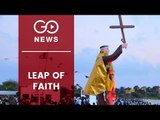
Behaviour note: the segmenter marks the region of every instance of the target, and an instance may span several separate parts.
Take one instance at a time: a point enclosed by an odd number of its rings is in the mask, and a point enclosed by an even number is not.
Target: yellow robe
[[[103,92],[107,91],[111,91],[113,89],[114,85],[114,80],[112,81],[110,80],[109,75],[106,70],[106,67],[110,67],[108,66],[109,65],[105,66],[103,61],[102,56],[108,56],[108,54],[104,53],[99,53],[97,57],[96,62],[89,77],[89,78],[84,90],[84,94],[89,95],[97,95]],[[111,63],[110,66],[112,66]]]

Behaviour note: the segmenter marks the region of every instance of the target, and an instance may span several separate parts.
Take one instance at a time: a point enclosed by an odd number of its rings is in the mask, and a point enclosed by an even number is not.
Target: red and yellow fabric
[[[109,76],[109,72],[108,74],[106,70],[107,68],[105,67],[112,67],[113,72],[114,71],[112,65],[113,64],[110,64],[106,66],[105,66],[103,61],[102,56],[108,56],[108,54],[104,53],[99,53],[97,57],[96,62],[89,77],[89,78],[84,90],[84,94],[89,95],[97,95],[106,91],[109,92],[107,91],[112,91],[115,86],[115,84],[114,80],[110,80]]]

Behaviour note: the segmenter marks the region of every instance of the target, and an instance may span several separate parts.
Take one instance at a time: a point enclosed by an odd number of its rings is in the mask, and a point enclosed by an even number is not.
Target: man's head
[[[109,54],[109,46],[107,45],[102,45],[100,48],[100,52],[104,52],[108,54]]]

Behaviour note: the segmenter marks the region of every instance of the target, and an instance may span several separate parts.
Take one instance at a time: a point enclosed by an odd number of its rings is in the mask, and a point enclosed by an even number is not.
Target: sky
[[[160,43],[160,15],[122,15],[123,24],[128,25],[134,25],[136,28],[128,29],[124,29],[126,40],[128,44],[127,49],[123,49],[123,52],[118,59],[113,62],[113,65],[115,70],[116,88],[125,87],[133,87],[137,85],[141,87],[145,86],[150,87],[160,85],[160,49],[159,51]],[[120,29],[110,29],[109,26],[114,25],[119,25],[118,15],[76,15],[74,19],[75,19],[74,27],[75,31],[75,35],[74,37],[75,41],[74,45],[75,67],[75,71],[77,71],[75,74],[75,84],[78,84],[84,88],[88,79],[84,76],[88,75],[89,76],[91,72],[97,56],[99,52],[99,46],[108,44],[110,48],[110,55],[116,50],[118,46],[122,44],[121,39],[122,37]]]
[[[136,85],[141,86],[151,86],[160,85],[160,52],[159,48],[160,44],[160,15],[122,15],[123,23],[129,25],[135,25],[135,28],[129,29],[124,30],[128,47],[127,49],[123,49],[123,52],[119,58],[115,61],[113,63],[115,71],[116,87],[122,87],[120,86],[128,87],[132,87]],[[123,43],[119,40],[121,39],[121,33],[119,29],[110,29],[109,26],[114,25],[119,25],[118,15],[75,15],[74,20],[75,20],[74,25],[74,66],[75,71],[79,71],[74,75],[75,84],[80,84],[84,89],[84,87],[88,79],[84,77],[87,75],[89,76],[95,62],[96,57],[99,52],[99,46],[106,44],[110,46],[110,54],[114,52],[119,45]],[[16,15],[0,15],[0,77],[0,83],[6,80],[10,79],[18,81],[18,16]]]
[[[5,81],[8,80],[13,80],[18,81],[18,16],[16,15],[5,15],[7,16],[0,15],[0,84]]]

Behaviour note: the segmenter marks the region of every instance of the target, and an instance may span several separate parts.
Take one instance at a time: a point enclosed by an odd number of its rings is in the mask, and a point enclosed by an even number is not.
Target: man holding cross
[[[127,43],[123,43],[123,44],[119,46],[115,52],[111,55],[109,55],[109,47],[108,45],[104,45],[100,47],[100,52],[97,57],[96,62],[91,73],[88,81],[84,90],[84,93],[88,95],[96,95],[98,100],[98,105],[113,105],[113,103],[116,97],[115,92],[115,84],[114,73],[114,69],[112,63],[115,60],[119,57],[122,52],[122,48],[127,48]]]
[[[124,48],[127,48],[127,42],[126,44],[123,28],[132,28],[135,26],[127,25],[123,25],[122,22],[121,16],[119,16],[120,25],[118,26],[110,26],[110,28],[119,28],[121,29],[122,37],[121,42],[122,40],[123,44],[121,44],[113,54],[109,55],[109,47],[108,45],[104,45],[100,47],[100,52],[97,57],[96,60],[95,64],[90,75],[87,83],[84,90],[84,94],[89,95],[96,95],[98,100],[97,105],[113,105],[116,98],[115,90],[115,86],[114,69],[112,63],[114,61],[119,57],[122,52],[123,47]]]

